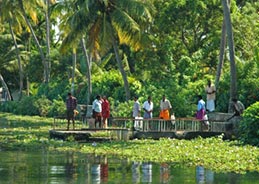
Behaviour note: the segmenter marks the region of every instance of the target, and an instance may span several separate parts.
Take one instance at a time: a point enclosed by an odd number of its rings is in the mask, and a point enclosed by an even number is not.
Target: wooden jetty
[[[213,136],[222,135],[227,139],[231,138],[235,133],[235,129],[238,119],[234,118],[230,121],[226,121],[233,114],[221,113],[210,113],[208,122],[201,121],[194,118],[180,118],[172,119],[167,121],[158,118],[146,119],[120,118],[110,118],[108,124],[108,128],[95,128],[94,124],[94,120],[90,118],[83,121],[79,118],[77,119],[76,128],[75,130],[70,130],[68,131],[64,129],[66,126],[66,122],[65,118],[59,117],[54,117],[53,129],[49,131],[51,138],[67,140],[72,136],[74,140],[91,141],[117,140],[142,139],[152,138],[153,139],[167,138],[186,139],[191,139],[199,137],[203,137],[205,138]],[[97,132],[102,132],[106,132],[107,136],[104,138],[98,138],[93,135]],[[209,122],[208,126],[204,125]],[[136,128],[136,124],[138,125]]]

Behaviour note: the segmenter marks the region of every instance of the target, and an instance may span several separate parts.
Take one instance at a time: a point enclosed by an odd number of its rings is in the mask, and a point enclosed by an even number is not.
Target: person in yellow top
[[[159,117],[162,119],[169,120],[170,118],[170,110],[172,107],[170,102],[167,98],[166,100],[166,96],[164,94],[163,97],[161,101],[160,102],[160,113]]]
[[[215,104],[216,94],[216,90],[215,86],[211,83],[211,79],[210,81],[209,79],[205,90],[207,95],[206,110],[209,110],[207,111],[211,112],[215,111]]]

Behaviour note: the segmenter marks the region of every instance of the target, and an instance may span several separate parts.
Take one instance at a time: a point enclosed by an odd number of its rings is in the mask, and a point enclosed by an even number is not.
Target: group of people
[[[135,119],[134,124],[134,128],[137,129],[141,127],[141,122],[140,120],[144,118],[145,119],[151,119],[153,116],[153,109],[154,107],[151,96],[148,96],[147,100],[144,102],[142,106],[141,106],[137,96],[134,97],[133,112],[133,118]],[[166,120],[167,120],[171,119],[170,112],[170,111],[172,108],[172,106],[170,102],[166,97],[164,94],[160,103],[160,109],[159,118]],[[144,112],[143,117],[141,117],[141,112],[142,108]],[[174,116],[173,112],[172,115],[173,116]]]
[[[198,100],[197,107],[196,118],[200,120],[207,120],[207,118],[206,111],[211,112],[215,111],[215,106],[216,90],[215,86],[211,83],[211,79],[210,81],[209,79],[207,85],[205,89],[206,95],[206,100],[207,98],[206,104],[202,97],[202,95],[198,95]]]
[[[92,110],[92,116],[95,120],[95,127],[102,128],[107,128],[107,127],[108,121],[107,123],[109,116],[110,118],[110,104],[106,96],[101,97],[100,95],[97,95],[95,100],[93,101]]]
[[[216,94],[216,90],[215,86],[211,83],[211,79],[210,81],[209,79],[206,88],[205,88],[207,100],[206,102],[206,104],[201,95],[198,95],[198,99],[197,108],[196,118],[202,120],[207,120],[206,112],[211,112],[215,111],[215,104]],[[245,108],[241,101],[240,101],[235,98],[232,99],[231,111],[233,112],[233,116],[232,116],[227,120],[229,120],[236,116],[240,116],[243,112]]]
[[[103,128],[107,128],[107,121],[110,116],[110,104],[106,96],[102,97],[98,94],[93,102],[92,109],[92,116],[95,120],[95,127]],[[211,112],[215,111],[216,88],[211,82],[209,79],[207,85],[205,89],[207,99],[206,104],[201,95],[198,95],[198,100],[197,107],[196,118],[200,120],[207,120],[206,112]],[[136,119],[140,118],[149,119],[153,117],[153,109],[154,107],[151,96],[148,96],[147,100],[141,106],[136,95],[134,98],[133,110],[132,108],[133,114],[133,118]],[[68,97],[66,101],[67,113],[67,121],[68,119],[67,128],[69,131],[70,121],[72,121],[74,130],[75,121],[74,119],[76,111],[77,103],[77,99],[70,93],[68,93]],[[170,115],[170,110],[173,108],[170,102],[164,94],[160,103],[160,109],[159,118],[166,120],[173,119]],[[232,99],[232,107],[234,114],[230,119],[236,116],[240,116],[243,112],[245,108],[241,102],[236,99]],[[141,112],[142,108],[144,112],[143,117],[141,117]],[[172,114],[173,118],[174,116],[173,112]]]
[[[151,96],[148,96],[148,98],[143,104],[142,109],[140,104],[136,95],[134,98],[133,113],[133,117],[136,118],[140,117],[141,115],[141,109],[145,110],[144,111],[143,119],[148,119],[153,117],[153,107],[154,107]],[[170,110],[172,107],[170,102],[166,97],[164,94],[163,97],[161,101],[160,102],[160,113],[159,117],[162,119],[169,120],[170,118]]]
[[[95,127],[107,128],[107,120],[110,116],[110,106],[109,101],[108,101],[106,96],[101,97],[100,95],[97,95],[95,100],[94,100],[92,108],[93,110],[92,115],[93,113],[93,117],[95,120]],[[153,107],[154,107],[151,96],[148,96],[148,99],[143,103],[142,109],[137,97],[137,96],[134,97],[133,112],[133,118],[139,118],[141,115],[141,109],[145,110],[144,111],[143,119],[148,119],[153,117]],[[166,97],[164,94],[163,97],[160,103],[160,113],[159,117],[162,119],[169,120],[170,118],[170,110],[172,107],[170,102]]]
[[[110,104],[106,96],[101,97],[100,95],[97,95],[95,100],[93,101],[92,110],[92,116],[95,120],[95,127],[103,128],[107,128],[107,120],[110,116]],[[77,100],[69,91],[66,101],[66,109],[67,109],[66,113],[67,117],[67,130],[69,130],[70,124],[72,120],[73,129],[75,129],[75,117],[78,112],[76,109],[77,107]]]

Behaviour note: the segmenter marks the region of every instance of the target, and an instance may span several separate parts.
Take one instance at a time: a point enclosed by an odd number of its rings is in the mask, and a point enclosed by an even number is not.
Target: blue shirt
[[[201,98],[198,102],[197,109],[199,112],[201,109],[205,109],[205,103]]]

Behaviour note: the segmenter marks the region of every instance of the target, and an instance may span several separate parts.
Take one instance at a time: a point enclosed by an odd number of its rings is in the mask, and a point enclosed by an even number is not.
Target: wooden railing
[[[109,126],[135,129],[140,131],[149,132],[156,131],[160,132],[177,131],[202,131],[207,130],[205,131],[222,132],[226,132],[230,127],[231,129],[231,123],[229,122],[224,121],[208,120],[207,121],[199,120],[195,118],[179,118],[167,120],[159,119],[161,118],[144,119],[122,118],[111,118]]]
[[[136,130],[146,132],[159,132],[182,131],[203,131],[224,132],[228,131],[231,127],[232,124],[230,122],[222,121],[210,120],[206,121],[202,121],[195,118],[180,118],[165,120],[159,118],[145,119],[139,119],[119,117],[112,117],[114,118],[109,118],[108,123],[108,129],[112,129],[114,128]],[[94,125],[94,121],[92,118],[84,120],[81,119],[81,117],[76,117],[76,128],[82,129],[97,129]],[[53,128],[58,127],[66,127],[66,122],[67,124],[66,118],[62,116],[54,117]],[[208,121],[209,125],[207,127],[206,124]],[[104,131],[104,128],[99,129]]]

